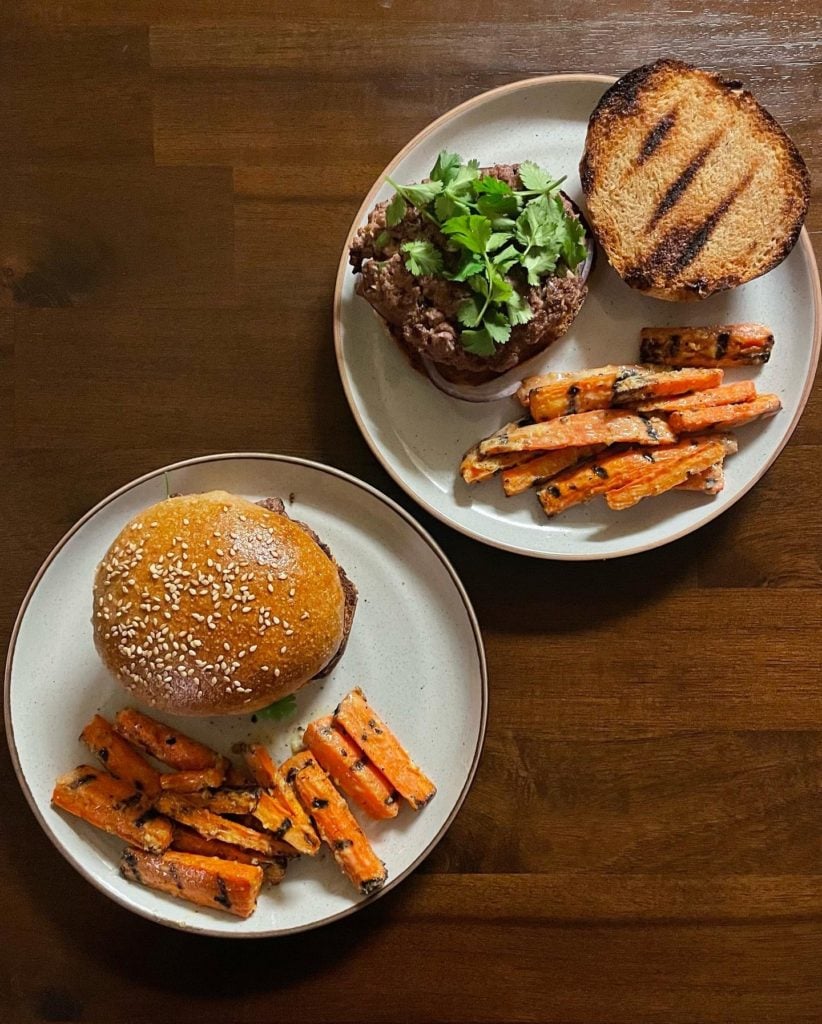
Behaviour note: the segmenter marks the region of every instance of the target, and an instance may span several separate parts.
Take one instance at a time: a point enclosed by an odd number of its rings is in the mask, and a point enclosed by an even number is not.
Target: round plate
[[[638,360],[640,327],[761,321],[773,327],[776,339],[772,360],[765,367],[726,372],[727,381],[753,376],[759,391],[778,393],[784,408],[777,416],[738,430],[739,453],[727,460],[725,491],[713,498],[690,492],[671,492],[620,513],[610,512],[602,500],[571,510],[555,520],[547,520],[532,492],[506,499],[497,480],[467,487],[456,472],[461,456],[473,444],[522,412],[513,398],[478,406],[447,397],[412,369],[366,301],[355,295],[355,277],[346,259],[351,238],[375,204],[393,194],[384,177],[408,183],[426,177],[441,148],[479,159],[482,165],[534,160],[555,175],[568,175],[563,187],[578,203],[582,202],[578,171],[589,115],[613,78],[596,75],[558,75],[519,82],[490,91],[459,106],[426,128],[391,162],[370,191],[356,217],[341,259],[335,292],[335,339],[339,370],[352,412],[373,453],[402,488],[433,515],[465,534],[496,547],[537,557],[560,559],[601,559],[631,554],[665,544],[700,527],[731,506],[763,475],[792,434],[809,394],[819,354],[822,297],[813,253],[806,231],[788,259],[771,273],[737,289],[693,303],[671,303],[646,297],[624,285],[599,251],[585,304],[570,333],[553,345],[529,372],[575,369]]]
[[[63,538],[41,568],[25,599],[12,636],[5,674],[5,705],[8,739],[18,777],[37,819],[60,851],[97,888],[124,906],[154,921],[193,932],[236,937],[270,936],[304,930],[346,915],[390,890],[417,866],[444,834],[466,796],[477,765],[485,729],[487,694],[485,659],[478,625],[464,588],[436,543],[404,510],[365,483],[329,467],[294,458],[260,454],[213,455],[176,464],[133,481],[101,502]],[[91,630],[91,590],[95,567],[123,525],[140,510],[166,497],[168,486],[173,494],[221,489],[253,499],[281,495],[290,514],[315,528],[358,587],[360,599],[346,655],[328,678],[309,685],[297,694],[297,713],[284,722],[252,721],[249,716],[207,719],[159,717],[226,754],[237,741],[265,742],[279,761],[290,755],[296,727],[331,711],[344,694],[358,684],[439,788],[434,801],[418,814],[403,806],[397,819],[379,823],[357,815],[388,870],[389,880],[382,892],[368,898],[358,897],[324,848],[320,855],[292,863],[281,886],[263,889],[254,915],[244,921],[148,890],[121,878],[116,868],[123,843],[49,806],[55,778],[92,757],[76,738],[95,711],[109,717],[130,701],[97,658]]]

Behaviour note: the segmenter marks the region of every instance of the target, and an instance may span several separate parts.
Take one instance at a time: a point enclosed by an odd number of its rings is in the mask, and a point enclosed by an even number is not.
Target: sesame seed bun
[[[144,511],[125,526],[98,567],[94,584],[94,633],[96,646],[105,664],[133,696],[158,709],[175,714],[199,716],[250,713],[294,692],[333,663],[344,646],[356,596],[356,591],[314,533],[282,513],[221,491],[170,498]]]

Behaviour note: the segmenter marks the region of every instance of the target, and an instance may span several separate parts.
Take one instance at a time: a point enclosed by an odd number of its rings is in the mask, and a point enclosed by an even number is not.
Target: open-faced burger
[[[559,188],[561,183],[532,162],[481,168],[475,159],[464,164],[460,156],[442,151],[427,181],[405,187],[389,179],[396,192],[392,199],[377,205],[352,240],[349,259],[359,278],[356,291],[373,306],[416,369],[426,373],[439,388],[456,397],[482,402],[508,393],[498,378],[522,366],[569,330],[587,294],[586,281],[593,257],[593,241],[579,210]]]

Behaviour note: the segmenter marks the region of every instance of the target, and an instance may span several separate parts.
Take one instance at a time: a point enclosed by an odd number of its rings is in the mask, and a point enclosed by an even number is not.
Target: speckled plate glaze
[[[52,842],[87,880],[120,904],[151,920],[183,930],[227,937],[277,936],[314,927],[351,913],[382,895],[359,898],[325,850],[315,859],[303,858],[290,866],[282,886],[263,889],[256,913],[246,921],[194,906],[123,880],[116,869],[123,843],[51,808],[49,800],[55,777],[92,757],[76,738],[95,711],[110,716],[130,701],[99,661],[93,645],[90,616],[92,579],[97,564],[120,529],[134,514],[166,496],[166,476],[172,493],[222,489],[253,499],[280,495],[293,515],[311,525],[326,542],[359,588],[360,599],[346,655],[329,677],[305,688],[297,696],[298,712],[286,722],[252,722],[250,717],[199,719],[162,717],[224,753],[240,740],[266,743],[277,758],[288,757],[296,727],[330,711],[351,687],[359,684],[438,786],[436,798],[418,815],[405,806],[394,821],[376,822],[357,815],[390,873],[385,893],[410,873],[442,838],[466,796],[477,765],[485,729],[487,694],[485,659],[477,622],[463,587],[437,544],[404,510],[365,483],[327,466],[273,454],[211,455],[160,469],[123,487],[90,511],[60,542],[41,568],[24,601],[11,640],[5,674],[5,712],[8,739],[18,777],[33,811]]]
[[[335,341],[339,371],[354,416],[371,450],[399,485],[434,516],[463,533],[496,547],[541,558],[584,560],[623,556],[660,546],[705,525],[743,496],[767,470],[792,434],[809,395],[819,355],[822,296],[812,248],[805,230],[790,257],[772,272],[736,290],[693,303],[670,303],[643,296],[623,284],[600,252],[589,285],[589,297],[568,335],[549,349],[531,373],[637,361],[641,326],[761,321],[772,327],[777,338],[771,362],[762,368],[727,372],[727,381],[753,375],[760,392],[777,392],[784,406],[778,416],[738,430],[739,453],[726,461],[726,489],[714,498],[687,492],[672,492],[619,513],[610,512],[601,500],[573,510],[554,520],[546,520],[533,493],[505,499],[497,480],[467,488],[456,473],[460,457],[472,444],[521,412],[512,398],[479,406],[446,397],[411,368],[367,303],[355,295],[355,278],[346,259],[350,238],[376,203],[392,195],[384,177],[410,182],[425,177],[443,147],[488,164],[534,159],[555,174],[568,176],[563,188],[582,206],[578,169],[589,116],[612,77],[580,74],[551,76],[514,83],[476,97],[435,121],[406,146],[379,177],[356,216],[340,262],[335,297]]]

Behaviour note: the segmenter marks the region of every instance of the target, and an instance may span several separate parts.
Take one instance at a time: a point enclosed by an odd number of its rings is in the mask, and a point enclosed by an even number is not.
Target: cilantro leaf
[[[387,178],[388,183],[393,186],[398,194],[407,202],[419,208],[424,208],[442,191],[444,186],[442,181],[430,181],[405,186],[396,184],[391,178]]]
[[[483,305],[477,297],[473,296],[463,301],[459,307],[457,313],[457,318],[462,325],[469,328],[473,328],[477,326],[481,318],[482,314]]]
[[[493,302],[506,302],[513,292],[513,287],[508,280],[503,277],[497,270],[492,267],[488,274],[491,287],[490,290],[490,297]]]
[[[517,220],[514,231],[516,239],[527,247],[536,245],[545,246],[555,240],[557,229],[561,226],[562,217],[556,206],[548,197],[543,195],[527,204],[522,213]]]
[[[562,258],[568,268],[573,271],[587,258],[587,249],[585,245],[585,230],[581,222],[576,217],[566,217],[565,222],[565,230],[561,237],[561,252]]]
[[[492,232],[488,240],[486,248],[487,252],[492,252],[498,249],[512,238],[511,232]]]
[[[475,255],[470,253],[466,253],[463,258],[463,262],[456,273],[446,275],[450,280],[457,281],[465,281],[470,277],[479,274],[484,268],[484,262]]]
[[[520,201],[514,192],[506,182],[492,176],[485,176],[474,183],[474,191],[477,196],[476,205],[479,213],[490,218],[508,216],[514,214],[518,211]]]
[[[513,245],[509,245],[493,256],[493,266],[502,274],[506,274],[511,267],[520,260],[521,254],[517,248]]]
[[[501,311],[493,311],[486,314],[483,321],[483,326],[494,342],[500,345],[504,344],[509,340],[512,328],[506,316]]]
[[[278,721],[282,720],[288,717],[296,711],[296,699],[295,695],[291,694],[256,712],[258,718],[268,719]]]
[[[460,246],[474,253],[481,254],[485,252],[491,235],[491,223],[488,218],[474,214],[450,218],[441,226],[441,230]]]
[[[403,243],[401,247],[402,251],[406,253],[405,266],[411,273],[417,276],[430,275],[437,275],[442,273],[444,266],[442,253],[430,242],[417,240]]]
[[[442,222],[454,217],[469,214],[470,208],[467,204],[456,198],[448,191],[436,196],[434,203],[434,208],[437,219]]]
[[[480,329],[478,330],[467,330],[462,332],[460,340],[466,350],[473,354],[487,357],[495,354],[496,347],[493,339],[486,329]]]
[[[462,164],[462,159],[458,154],[449,152],[442,150],[439,154],[430,175],[431,181],[441,181],[446,185],[455,177],[458,170]]]
[[[506,304],[508,319],[510,324],[515,325],[527,323],[531,320],[534,314],[532,308],[526,298],[515,290]]]
[[[405,201],[400,193],[396,192],[386,210],[386,223],[389,227],[393,227],[400,223],[406,214],[407,208]]]
[[[565,180],[564,176],[558,179],[552,179],[548,173],[532,161],[524,161],[519,168],[519,176],[524,188],[528,191],[539,193],[547,193],[553,191]]]
[[[527,271],[527,280],[530,285],[535,286],[539,284],[541,276],[555,270],[559,254],[555,248],[532,247],[530,251],[522,255],[521,262]]]
[[[379,248],[384,248],[391,240],[391,236],[389,232],[384,230],[375,238],[375,245]]]

